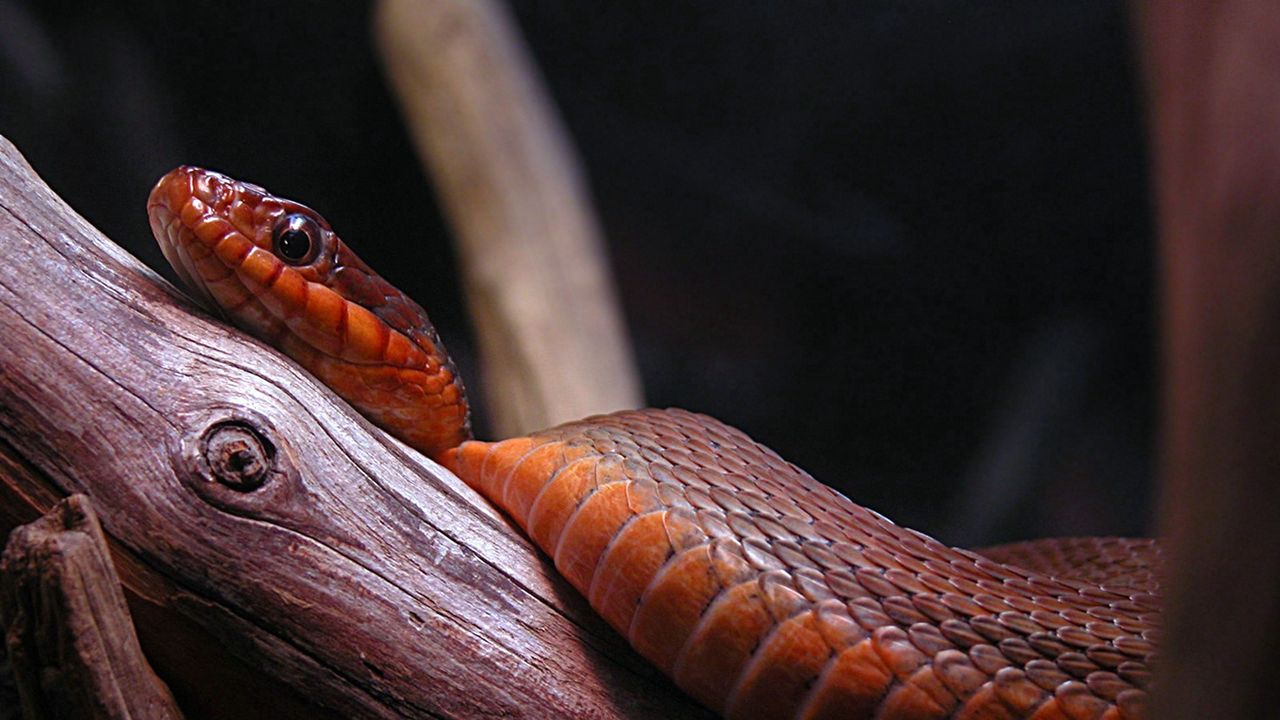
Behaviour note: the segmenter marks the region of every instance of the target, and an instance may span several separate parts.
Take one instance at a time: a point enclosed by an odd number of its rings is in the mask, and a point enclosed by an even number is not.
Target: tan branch
[[[494,0],[386,0],[379,5],[376,27],[380,50],[422,160],[431,173],[456,236],[466,290],[483,362],[483,387],[496,433],[505,438],[598,413],[642,406],[641,391],[597,220],[570,142],[504,5]]]

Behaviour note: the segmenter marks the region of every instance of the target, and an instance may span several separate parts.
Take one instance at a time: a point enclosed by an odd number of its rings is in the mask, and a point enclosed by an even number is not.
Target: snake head
[[[468,405],[461,379],[423,308],[371,270],[338,236],[320,214],[297,202],[274,196],[261,187],[196,167],[182,166],[161,177],[152,191],[147,207],[151,228],[164,254],[182,280],[209,305],[233,323],[287,354],[381,427],[417,449],[434,456],[470,437]]]

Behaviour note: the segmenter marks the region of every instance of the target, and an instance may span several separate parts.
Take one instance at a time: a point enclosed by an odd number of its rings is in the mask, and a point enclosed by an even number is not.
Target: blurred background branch
[[[1155,185],[1161,241],[1163,393],[1161,531],[1168,553],[1167,604],[1157,688],[1150,717],[1183,720],[1202,718],[1260,718],[1274,714],[1274,694],[1280,679],[1280,408],[1280,89],[1280,7],[1262,0],[1229,0],[1209,2],[1149,2],[1139,7],[1149,85]]]
[[[505,4],[497,0],[386,0],[380,3],[375,27],[381,55],[424,166],[429,169],[453,231],[467,303],[481,359],[481,376],[470,384],[473,397],[484,402],[496,437],[516,436],[596,414],[644,406],[638,376],[600,229],[572,144]]]

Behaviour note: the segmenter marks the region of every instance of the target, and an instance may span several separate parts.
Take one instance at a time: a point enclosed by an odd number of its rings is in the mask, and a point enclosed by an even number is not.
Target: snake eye
[[[320,230],[316,222],[305,215],[296,213],[285,216],[277,225],[273,233],[273,237],[276,254],[291,265],[304,265],[314,259],[319,246]]]

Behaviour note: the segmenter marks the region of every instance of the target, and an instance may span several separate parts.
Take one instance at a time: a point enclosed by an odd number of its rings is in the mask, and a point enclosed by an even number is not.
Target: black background
[[[956,545],[1052,534],[1136,534],[1148,531],[1153,391],[1153,262],[1140,83],[1124,4],[1091,0],[1019,0],[1007,2],[602,3],[520,1],[511,5],[588,170],[651,404],[702,410],[740,427],[857,501]],[[72,206],[152,267],[168,272],[147,228],[143,202],[154,179],[180,162],[210,166],[315,207],[367,261],[429,309],[466,374],[474,378],[474,356],[447,235],[430,187],[407,140],[372,46],[368,4],[301,2],[0,2],[0,130]]]

